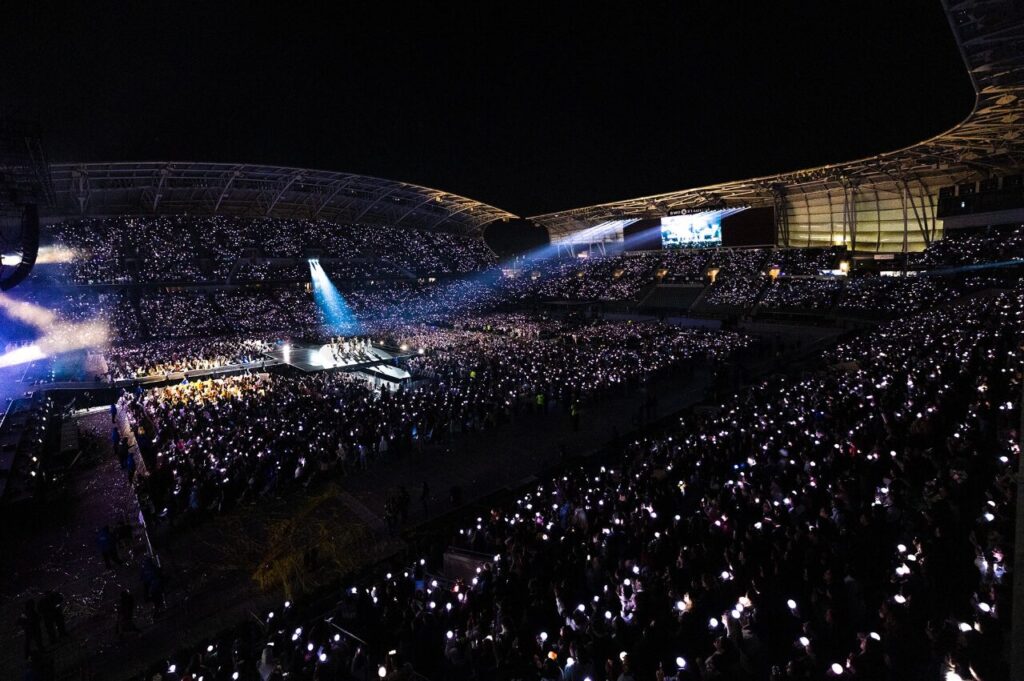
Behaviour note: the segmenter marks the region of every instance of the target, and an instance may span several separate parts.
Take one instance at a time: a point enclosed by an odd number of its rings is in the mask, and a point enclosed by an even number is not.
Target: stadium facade
[[[567,241],[596,225],[625,219],[656,217],[708,207],[719,209],[736,206],[773,207],[776,244],[781,246],[800,247],[842,245],[859,252],[896,252],[921,250],[941,235],[944,227],[970,223],[989,224],[994,220],[1022,221],[1024,210],[1000,217],[1005,206],[998,193],[1019,194],[1024,146],[1024,5],[1018,0],[943,0],[943,5],[976,94],[974,109],[961,123],[946,132],[906,148],[853,161],[533,216],[532,220],[546,227],[554,241]]]

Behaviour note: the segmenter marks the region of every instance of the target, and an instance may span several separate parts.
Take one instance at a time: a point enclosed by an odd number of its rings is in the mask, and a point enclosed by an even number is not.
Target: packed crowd
[[[337,275],[359,278],[405,271],[420,274],[465,274],[493,266],[495,257],[480,239],[446,233],[378,225],[341,224],[320,220],[245,218],[222,216],[165,215],[73,220],[56,225],[47,231],[54,243],[79,255],[61,268],[64,279],[76,284],[140,283],[145,282],[194,283],[225,281],[239,258],[245,258],[244,278],[251,279],[272,273],[272,268],[253,266],[253,258],[301,258],[311,250],[333,260]],[[309,274],[300,262],[292,272],[300,278]]]
[[[845,286],[834,280],[803,278],[833,266],[842,252],[835,249],[753,249],[629,253],[584,259],[559,258],[522,265],[514,276],[501,276],[497,270],[463,279],[370,279],[341,286],[354,314],[371,328],[413,320],[441,325],[460,316],[486,314],[489,310],[549,299],[588,300],[637,300],[640,293],[654,282],[706,281],[709,267],[716,269],[714,282],[700,299],[695,312],[748,311],[759,301],[763,310],[782,309],[831,310],[834,306],[840,314],[887,316],[910,313],[943,300],[945,291],[959,283],[936,285],[930,278],[852,277]],[[294,284],[269,287],[255,284],[227,290],[115,290],[35,289],[27,297],[58,311],[60,317],[74,322],[99,317],[109,322],[112,339],[119,341],[266,332],[309,334],[331,333],[310,292]],[[973,243],[983,237],[951,237],[931,245],[922,258],[941,259],[942,252],[962,252],[954,242]],[[1001,235],[1000,249],[1013,249],[1015,231]],[[308,265],[295,265],[297,279],[308,280]],[[778,267],[783,275],[774,284],[766,275],[768,269]],[[971,272],[961,277],[974,282],[995,276]],[[963,292],[977,291],[978,286],[964,286]]]
[[[177,293],[147,293],[139,297],[139,314],[145,325],[151,338],[182,338],[194,336],[206,336],[223,334],[228,330],[223,319],[207,295],[201,292],[181,292]]]
[[[746,310],[753,304],[768,281],[765,272],[765,263],[770,253],[764,249],[748,249],[731,252],[725,252],[712,258],[711,265],[718,270],[703,299],[701,307],[707,309]]]
[[[841,257],[844,253],[844,249],[837,247],[820,249],[816,248],[800,248],[778,249],[770,253],[767,266],[779,269],[782,276],[803,276],[818,275],[825,271],[835,270]]]
[[[657,254],[638,253],[604,257],[594,257],[577,261],[561,260],[545,271],[532,292],[533,296],[546,299],[590,300],[605,299],[627,300],[634,297],[644,287],[653,282],[658,259]]]
[[[117,380],[213,369],[236,365],[245,365],[260,362],[273,346],[267,340],[245,337],[225,337],[221,338],[207,338],[160,340],[112,346],[105,354],[109,380]]]
[[[715,280],[708,288],[699,307],[705,309],[745,310],[754,304],[767,282],[767,277],[759,276],[752,277],[729,277]]]
[[[760,248],[753,248],[749,249],[726,249],[711,252],[708,263],[709,267],[713,267],[719,270],[716,278],[728,279],[740,277],[751,278],[759,276],[765,272],[769,259],[774,259],[776,252],[772,250]]]
[[[709,258],[720,257],[705,249],[675,250],[630,252],[604,257],[595,256],[575,263],[563,261],[561,270],[543,272],[542,280],[531,294],[543,298],[566,299],[600,299],[623,300],[633,299],[646,287],[656,282],[692,282],[705,280]]]
[[[938,282],[928,277],[901,277],[876,276],[851,278],[846,284],[838,308],[840,313],[850,313],[868,316],[883,316],[904,315],[929,307],[949,298],[952,288],[952,282],[946,281]]]
[[[933,242],[921,253],[914,256],[913,263],[926,267],[948,267],[1024,259],[1024,226],[1011,226],[959,232],[952,230],[947,231],[942,239]]]
[[[437,679],[749,680],[808,681],[820,679],[998,681],[1008,678],[1003,650],[1008,632],[1015,487],[1024,325],[1024,295],[1020,291],[895,322],[843,343],[826,359],[830,365],[799,377],[773,377],[731,397],[715,409],[692,413],[662,437],[630,441],[603,461],[545,479],[513,502],[468,520],[449,540],[479,565],[471,578],[441,579],[440,564],[421,559],[350,585],[325,617],[299,617],[290,603],[202,645],[190,656],[164,661],[159,670],[187,678],[282,679],[409,679],[418,674]]]
[[[842,251],[838,249],[778,249],[751,248],[747,249],[701,249],[629,252],[605,256],[591,252],[587,258],[572,258],[562,257],[524,264],[516,272],[516,276],[500,282],[511,299],[612,300],[633,300],[644,288],[654,283],[690,283],[706,281],[709,268],[717,268],[719,287],[713,290],[713,305],[744,307],[752,303],[762,283],[759,279],[770,267],[779,267],[783,275],[819,275],[823,270],[833,270]]]
[[[801,278],[780,278],[768,285],[760,300],[760,307],[768,309],[777,309],[791,311],[817,311],[831,309],[842,289],[843,281],[834,279],[803,277]]]
[[[843,249],[732,249],[635,252],[585,258],[554,258],[521,264],[511,270],[516,276],[499,276],[496,268],[468,279],[436,282],[408,277],[413,274],[438,271],[457,274],[484,270],[495,263],[483,243],[445,234],[421,234],[413,230],[343,226],[323,222],[247,220],[220,216],[203,218],[168,217],[126,218],[65,223],[52,228],[60,244],[99,255],[77,259],[68,267],[86,270],[69,276],[71,282],[130,283],[171,280],[173,272],[198,283],[222,283],[240,256],[243,264],[235,274],[235,283],[250,283],[247,289],[213,292],[63,291],[52,307],[73,322],[99,314],[110,321],[115,339],[176,337],[196,320],[207,320],[203,334],[319,328],[323,322],[308,296],[297,288],[252,288],[271,278],[308,282],[308,264],[276,260],[272,266],[253,253],[272,252],[281,257],[299,257],[308,246],[346,255],[325,260],[325,269],[340,281],[359,279],[345,293],[356,311],[373,321],[409,316],[410,306],[420,306],[429,313],[425,321],[439,321],[452,313],[482,312],[497,305],[546,300],[633,300],[652,283],[706,282],[709,268],[717,270],[715,280],[700,303],[703,310],[749,310],[763,292],[769,307],[830,308],[834,285],[791,283],[767,287],[766,271],[777,267],[783,277],[816,275],[835,267]],[[973,264],[1015,258],[1024,246],[1021,227],[964,235],[952,233],[912,259],[912,265],[927,267]],[[850,284],[838,307],[850,311],[873,310],[900,315],[927,306],[937,295],[929,283],[862,278]],[[162,252],[165,244],[167,250],[180,252],[183,243],[194,243],[197,261],[216,263],[191,269],[179,258],[154,257],[155,270],[145,263],[145,249]],[[380,240],[406,239],[402,247],[377,245]],[[445,269],[438,253],[459,264]],[[141,246],[151,231],[160,237]],[[214,273],[204,279],[203,267]],[[181,240],[182,231],[195,238]]]
[[[970,274],[950,280],[927,277],[853,277],[846,281],[765,276],[772,265],[789,274],[813,274],[839,253],[748,250],[626,255],[537,265],[540,276],[431,281],[375,281],[344,293],[369,334],[424,352],[404,362],[415,380],[391,392],[355,375],[327,374],[297,378],[255,373],[125,394],[121,405],[148,437],[140,438],[146,472],[136,480],[151,518],[195,518],[422,450],[533,412],[580,413],[573,408],[707,360],[723,359],[749,341],[738,334],[681,329],[657,323],[565,323],[522,313],[494,313],[496,307],[539,298],[630,298],[656,278],[705,278],[708,266],[720,269],[702,304],[722,308],[826,309],[913,316],[848,340],[827,356],[830,366],[804,376],[772,378],[683,421],[667,435],[618,446],[605,463],[546,479],[511,506],[497,507],[451,537],[451,543],[483,557],[475,579],[445,581],[422,561],[346,590],[331,620],[298,621],[282,610],[240,636],[206,643],[193,657],[162,664],[164,675],[239,679],[409,677],[407,664],[432,678],[645,679],[748,680],[1006,678],[1000,652],[1006,636],[1013,509],[1024,299],[1010,275]],[[333,341],[310,292],[296,286],[210,292],[71,291],[59,313],[72,322],[103,314],[118,341],[106,356],[111,378],[153,375],[250,363],[270,348],[265,331],[281,330],[323,339],[346,357],[364,351],[366,339]],[[98,223],[67,238],[100,254],[70,269],[83,282],[215,281],[223,277],[247,248],[296,256],[296,245],[277,232],[255,246],[244,222],[213,217],[194,254],[157,261],[156,250],[175,248],[173,220],[144,249],[129,235],[103,241]],[[449,244],[441,255],[389,254],[378,242],[362,242],[337,274],[356,278],[386,271],[472,271],[490,256]],[[933,267],[1014,256],[1022,240],[1014,232],[958,237],[934,244],[920,262]],[[963,292],[994,290],[963,305],[937,306]],[[332,248],[353,247],[350,237],[321,235]]]
[[[696,359],[720,360],[749,341],[737,334],[677,328],[655,323],[633,324],[594,323],[566,330],[559,337],[544,341],[489,333],[414,327],[401,336],[402,342],[425,350],[405,364],[417,382],[394,390],[375,387],[355,374],[329,373],[295,379],[276,375],[244,375],[168,386],[126,395],[122,400],[134,423],[152,435],[139,441],[150,474],[139,481],[156,514],[174,518],[191,511],[209,511],[275,494],[289,483],[308,484],[314,477],[347,470],[447,442],[461,433],[485,430],[527,412],[569,412],[573,407],[673,370],[684,370]],[[207,353],[249,351],[244,345],[211,345]],[[339,341],[343,352],[346,343],[366,347],[364,338]],[[132,365],[132,360],[114,357],[115,366]]]
[[[523,402],[542,398],[545,406],[567,408],[575,401],[587,401],[603,394],[658,375],[671,368],[686,365],[695,357],[718,358],[746,344],[746,339],[735,334],[694,329],[683,329],[656,322],[634,323],[593,322],[567,329],[547,340],[528,339],[484,333],[449,333],[444,344],[430,343],[429,336],[421,341],[432,351],[409,361],[409,369],[414,375],[435,378],[472,401],[501,405],[502,401]]]
[[[487,281],[476,279],[456,279],[420,284],[407,284],[392,282],[346,292],[347,301],[360,321],[370,326],[411,321],[434,324],[443,323],[456,317],[489,312],[507,301],[502,292]]]
[[[707,275],[707,269],[713,252],[705,249],[687,250],[683,249],[662,252],[658,267],[664,269],[664,281],[680,283],[705,282]]]
[[[40,285],[34,281],[28,281],[10,295],[11,299],[27,302],[53,312],[58,322],[75,324],[100,320],[108,326],[110,339],[136,339],[141,332],[137,313],[127,293],[120,291],[91,291]],[[3,315],[4,337],[18,339],[35,337],[37,330],[33,325],[25,324],[15,317]]]
[[[526,313],[492,313],[472,316],[468,315],[462,315],[452,320],[451,325],[458,330],[489,332],[525,338],[540,338],[552,335],[564,327],[560,321]]]
[[[289,321],[279,308],[277,293],[286,289],[279,290],[241,291],[217,291],[213,296],[215,306],[224,321],[229,332],[256,333],[264,331],[284,331],[290,328]]]

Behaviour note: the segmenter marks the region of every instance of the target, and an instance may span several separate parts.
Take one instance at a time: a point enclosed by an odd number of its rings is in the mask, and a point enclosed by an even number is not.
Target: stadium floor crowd
[[[236,570],[217,570],[242,533],[265,532],[266,516],[251,525],[244,525],[247,508],[199,527],[156,529],[164,568],[170,583],[166,597],[166,610],[154,621],[140,611],[138,621],[142,631],[121,642],[116,631],[112,586],[105,586],[101,595],[95,592],[95,584],[111,580],[93,543],[94,526],[110,517],[113,507],[95,515],[76,516],[75,520],[85,532],[76,544],[81,574],[89,576],[76,582],[81,588],[61,586],[71,609],[82,614],[68,619],[72,638],[53,649],[56,668],[89,671],[114,667],[126,671],[145,668],[154,657],[170,654],[174,638],[198,638],[211,635],[245,617],[251,611],[272,607],[280,596],[260,594],[246,575]],[[400,539],[388,540],[384,500],[397,486],[405,486],[417,496],[409,527],[451,512],[450,487],[461,486],[467,507],[473,507],[476,498],[516,486],[559,459],[559,443],[571,442],[573,453],[595,450],[607,443],[614,429],[625,435],[636,426],[637,397],[625,395],[597,405],[587,411],[580,432],[573,432],[567,414],[552,425],[549,415],[529,417],[496,433],[484,433],[458,441],[453,452],[443,457],[429,456],[391,461],[385,471],[374,470],[338,481],[353,523],[367,524],[384,543],[363,559],[368,563],[404,546]],[[682,391],[666,382],[659,383],[661,414],[671,413],[703,397],[712,377],[700,371]],[[123,472],[109,459],[97,483],[110,489],[124,484]],[[19,591],[5,594],[9,599],[4,622],[9,636],[16,636],[13,624],[20,608]],[[100,436],[109,424],[109,417],[106,413],[85,417]],[[424,480],[431,486],[429,512],[422,514],[418,497]],[[21,665],[21,646],[9,647],[0,664]],[[134,581],[135,567],[119,568],[114,582],[129,584]],[[270,515],[286,514],[295,494],[274,504]],[[41,547],[40,568],[53,568],[46,560],[57,558]]]

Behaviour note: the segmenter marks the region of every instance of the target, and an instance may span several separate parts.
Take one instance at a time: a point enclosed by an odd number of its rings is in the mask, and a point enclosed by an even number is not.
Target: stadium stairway
[[[226,278],[225,283],[229,285],[233,283],[241,266],[244,261],[250,262],[254,260],[253,258],[244,258],[240,257],[236,258]]]
[[[688,312],[699,309],[707,295],[710,289],[710,285],[705,285],[700,293],[690,306]]]
[[[638,306],[638,310],[650,314],[655,314],[666,312],[673,314],[687,314],[691,308],[703,296],[706,286],[691,284],[660,284],[653,288]]]
[[[763,300],[767,293],[771,285],[770,281],[763,284],[755,296],[752,303],[745,313],[753,317],[760,313],[762,309]]]
[[[660,285],[658,282],[651,282],[639,291],[636,298],[637,302],[637,308],[642,309]]]

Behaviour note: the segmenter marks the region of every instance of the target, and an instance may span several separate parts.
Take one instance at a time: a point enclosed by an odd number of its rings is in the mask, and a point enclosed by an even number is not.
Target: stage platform
[[[393,366],[392,361],[397,357],[404,357],[409,355],[396,355],[380,347],[373,346],[365,353],[371,357],[362,361],[336,361],[332,356],[327,345],[319,346],[308,344],[295,343],[276,347],[266,355],[276,361],[309,373],[337,369],[345,371],[356,371],[366,369],[372,369],[378,373],[386,375],[389,380],[398,381],[410,378],[410,374],[403,369]]]

